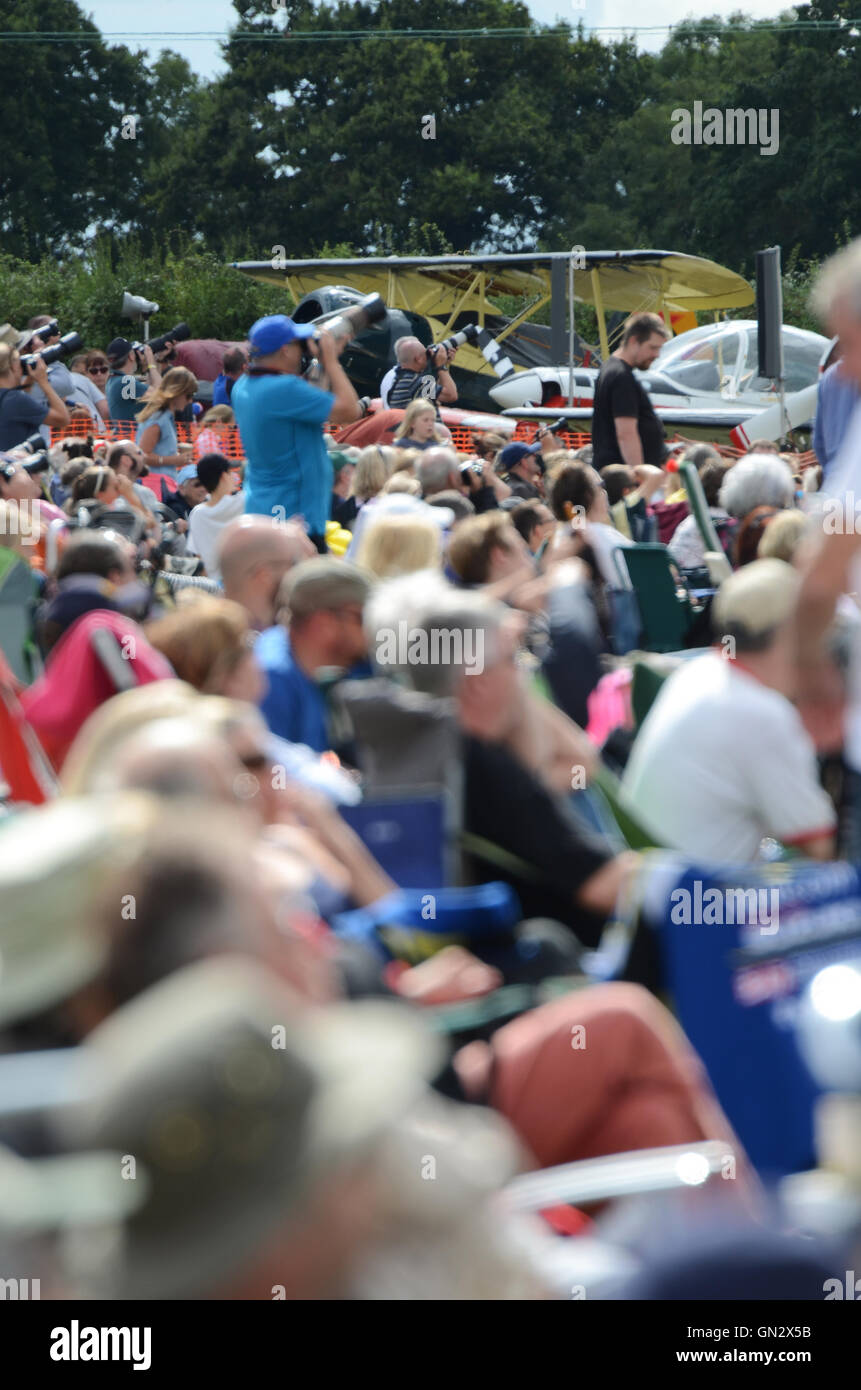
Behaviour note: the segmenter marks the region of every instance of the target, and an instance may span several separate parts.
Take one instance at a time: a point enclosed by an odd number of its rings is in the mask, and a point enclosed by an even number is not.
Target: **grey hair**
[[[446,655],[480,649],[483,668],[497,660],[500,633],[506,614],[505,606],[477,591],[459,589],[450,584],[435,570],[424,570],[379,584],[365,608],[365,628],[371,653],[378,669],[383,673],[399,678],[416,691],[438,697],[448,697],[455,693],[469,664],[467,660],[445,659],[442,644],[446,643]],[[428,653],[430,660],[408,660],[408,643]]]
[[[856,319],[861,319],[861,238],[857,238],[826,261],[815,282],[810,297],[810,306],[821,322],[828,323],[837,305],[843,303]]]
[[[790,509],[794,504],[795,482],[789,465],[777,455],[763,453],[747,455],[730,468],[721,487],[719,495],[719,505],[737,519],[741,519],[757,506],[768,505],[783,509]]]
[[[394,343],[394,351],[398,364],[402,366],[404,359],[411,354],[414,345],[421,346],[420,341],[413,335],[408,335],[400,338]]]
[[[448,447],[441,446],[426,450],[418,464],[418,476],[424,496],[447,487],[451,473],[457,470],[458,462],[456,451]]]

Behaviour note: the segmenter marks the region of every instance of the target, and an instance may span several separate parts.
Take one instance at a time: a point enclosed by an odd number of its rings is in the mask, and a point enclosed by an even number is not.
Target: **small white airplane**
[[[700,434],[727,433],[738,446],[745,449],[753,437],[779,439],[786,431],[807,425],[814,417],[820,366],[829,349],[829,340],[820,334],[784,325],[782,331],[784,361],[784,406],[781,410],[778,382],[758,376],[756,320],[737,320],[697,327],[668,340],[650,371],[637,374],[656,411],[667,426]],[[521,371],[492,385],[490,395],[508,414],[521,418],[563,417],[576,421],[588,421],[591,417],[597,368],[575,367],[572,376],[567,365]]]

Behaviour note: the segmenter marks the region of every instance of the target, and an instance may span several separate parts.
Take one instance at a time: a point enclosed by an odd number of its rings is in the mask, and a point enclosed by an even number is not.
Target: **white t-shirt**
[[[81,404],[87,409],[96,428],[98,433],[105,433],[105,425],[104,420],[97,408],[99,402],[106,401],[106,396],[86,375],[79,373],[70,373],[74,388],[70,396],[77,404]]]
[[[598,568],[604,581],[613,588],[632,587],[624,561],[618,564],[614,552],[618,547],[629,548],[636,543],[608,523],[587,521],[583,529],[586,542],[592,547]]]
[[[382,405],[384,409],[388,409],[388,395],[395,378],[396,367],[392,367],[384,376],[380,385],[380,396]]]
[[[765,686],[735,663],[711,650],[686,662],[663,686],[638,735],[622,781],[626,798],[659,841],[692,857],[727,863],[754,861],[763,837],[799,842],[832,832],[837,821],[832,803],[818,781],[815,749],[793,704],[781,694]]]
[[[241,490],[235,494],[224,496],[213,507],[205,503],[195,506],[189,514],[187,547],[189,551],[200,556],[204,564],[207,576],[216,580],[221,580],[217,562],[217,545],[222,530],[230,522],[245,512],[245,494]]]

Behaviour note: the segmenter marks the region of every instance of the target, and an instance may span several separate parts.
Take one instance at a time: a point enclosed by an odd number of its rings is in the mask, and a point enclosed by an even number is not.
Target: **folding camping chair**
[[[675,570],[665,546],[657,543],[644,543],[614,551],[618,569],[625,567],[636,596],[642,625],[638,647],[652,652],[672,652],[683,648],[700,611]]]
[[[28,564],[15,551],[0,546],[0,646],[15,677],[26,685],[34,680],[41,669],[41,661],[33,637],[33,621],[39,590],[38,580]]]
[[[711,579],[717,588],[732,572],[730,564],[721,546],[708,506],[700,478],[694,465],[689,461],[681,461],[679,470],[690,508],[705,547],[705,562]]]

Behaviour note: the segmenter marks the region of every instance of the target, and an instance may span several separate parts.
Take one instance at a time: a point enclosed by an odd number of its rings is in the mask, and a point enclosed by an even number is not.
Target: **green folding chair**
[[[694,518],[705,547],[705,563],[712,581],[717,587],[732,573],[731,566],[721,546],[708,506],[699,476],[695,467],[689,460],[680,463],[680,474],[687,497],[691,513]]]
[[[693,602],[672,563],[666,547],[658,543],[644,543],[615,551],[617,567],[625,566],[636,596],[642,622],[641,636],[638,645],[641,649],[656,652],[672,652],[681,649],[700,612]]]
[[[33,637],[34,614],[39,591],[36,576],[25,561],[14,550],[0,546],[0,647],[15,677],[25,684],[31,683],[41,671],[41,661]]]

